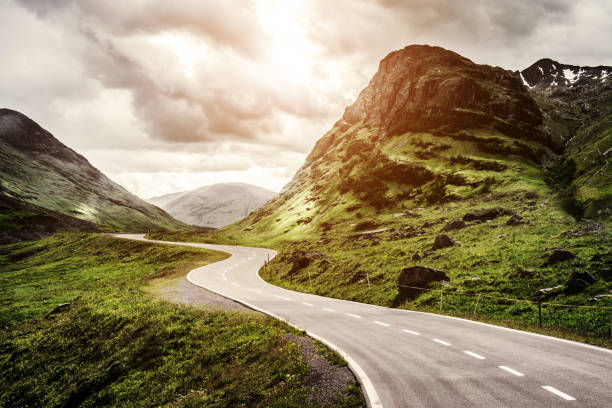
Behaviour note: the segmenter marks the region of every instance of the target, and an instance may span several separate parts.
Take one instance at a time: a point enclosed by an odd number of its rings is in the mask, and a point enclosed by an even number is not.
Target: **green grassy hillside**
[[[116,230],[135,231],[162,230],[173,230],[187,227],[158,208],[145,202],[109,179],[89,163],[85,158],[64,145],[30,119],[20,113],[6,109],[0,109],[0,195],[16,199]]]
[[[226,255],[205,250],[163,246],[91,235],[62,234],[42,240],[0,247],[0,323],[4,330],[0,343],[0,406],[60,407],[117,406],[220,407],[241,406],[300,407],[309,405],[309,391],[303,383],[308,367],[298,345],[289,339],[302,335],[284,324],[256,313],[222,311],[214,308],[202,310],[171,304],[154,297],[145,289],[149,281],[184,274],[194,267],[223,259]],[[348,384],[347,395],[339,397],[335,406],[363,406],[363,401],[358,389]]]
[[[538,329],[538,301],[544,303],[543,325],[548,332],[600,343],[609,337],[612,299],[612,238],[609,231],[611,221],[605,212],[593,219],[581,218],[586,214],[575,211],[577,204],[563,195],[559,183],[575,183],[562,162],[574,153],[558,143],[562,139],[547,127],[550,118],[543,114],[516,73],[476,64],[451,52],[436,47],[412,46],[390,54],[381,63],[379,71],[342,118],[317,143],[304,164],[283,192],[244,220],[213,233],[154,234],[175,239],[210,242],[243,243],[273,247],[281,251],[264,278],[282,286],[308,292],[383,305],[447,313]],[[431,279],[412,285],[423,289],[402,288],[408,276],[416,265],[444,271],[446,279]],[[571,252],[566,260],[555,262],[559,249]],[[584,180],[581,188],[599,188],[594,179]],[[572,308],[549,305],[553,303],[585,307]]]

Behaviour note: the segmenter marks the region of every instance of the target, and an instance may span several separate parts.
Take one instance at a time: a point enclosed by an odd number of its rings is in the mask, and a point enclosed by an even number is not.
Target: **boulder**
[[[453,246],[455,245],[456,241],[447,235],[445,234],[439,234],[435,239],[432,249],[435,250]]]
[[[449,281],[450,279],[444,271],[439,270],[425,266],[412,266],[402,270],[398,279],[398,285],[399,295],[402,299],[417,296],[423,291],[417,288],[427,288],[432,282]]]
[[[508,209],[503,208],[499,207],[494,208],[478,210],[470,213],[465,214],[462,219],[467,222],[474,221],[478,221],[483,222],[492,220],[505,215],[514,215],[514,212]]]
[[[421,257],[418,252],[415,252],[412,257],[413,262],[414,261],[417,261],[421,259]]]
[[[525,224],[526,222],[521,216],[517,215],[514,215],[510,217],[506,223],[507,226],[515,226]]]
[[[573,293],[577,293],[585,289],[596,281],[590,273],[586,272],[580,272],[574,271],[570,276],[565,286],[566,286],[565,292],[569,294]]]
[[[561,285],[560,285],[552,287],[539,289],[538,291],[537,291],[540,296],[540,297],[544,298],[549,297],[556,294],[561,293],[565,286]]]
[[[571,252],[566,250],[558,249],[554,249],[552,253],[550,254],[546,263],[548,265],[552,265],[561,262],[569,260],[575,258],[575,255]]]
[[[449,231],[458,230],[462,229],[466,227],[465,221],[458,219],[448,222],[442,229],[442,231]]]

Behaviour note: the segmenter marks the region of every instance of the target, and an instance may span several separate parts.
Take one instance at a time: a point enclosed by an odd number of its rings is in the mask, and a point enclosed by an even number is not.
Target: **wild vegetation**
[[[60,234],[43,240],[0,247],[0,323],[4,329],[0,345],[0,406],[33,406],[56,407],[81,406],[166,406],[173,407],[206,406],[214,407],[245,406],[313,406],[303,381],[308,369],[298,345],[290,340],[291,336],[303,335],[284,324],[256,313],[230,312],[212,308],[204,310],[170,304],[151,295],[145,288],[151,280],[182,275],[196,266],[224,259],[225,254],[191,248],[162,246],[84,234]],[[336,406],[362,406],[363,401],[358,387],[349,384],[346,395],[336,401]]]
[[[178,240],[238,243],[273,247],[280,250],[264,277],[275,284],[302,291],[389,306],[451,314],[537,330],[610,346],[612,303],[611,201],[608,191],[612,174],[604,164],[592,167],[582,154],[593,147],[609,154],[609,83],[594,83],[608,98],[597,99],[597,108],[586,107],[582,92],[567,91],[572,99],[557,112],[554,98],[529,92],[515,73],[474,63],[454,53],[436,47],[412,46],[392,53],[383,59],[378,72],[338,122],[319,140],[290,184],[274,199],[242,221],[214,233],[156,234]],[[598,132],[589,131],[588,148],[576,147],[573,137],[586,141],[586,128],[562,127],[552,114],[572,111],[572,121],[585,109]],[[432,279],[422,278],[414,271],[429,271]],[[408,297],[403,287],[416,287]],[[591,89],[593,98],[602,93]],[[540,305],[542,309],[542,326],[540,330]]]

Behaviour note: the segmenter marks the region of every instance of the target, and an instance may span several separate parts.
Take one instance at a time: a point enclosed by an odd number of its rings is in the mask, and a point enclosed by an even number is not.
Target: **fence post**
[[[479,302],[481,295],[480,293],[477,299],[477,303],[476,301],[475,307],[474,309],[472,318],[474,318],[476,313]]]
[[[309,270],[308,269],[308,274],[309,282],[310,290],[312,291],[311,275]]]
[[[440,311],[442,311],[443,297],[443,291],[444,290],[440,289]]]
[[[542,325],[542,302],[540,301],[538,301],[538,305],[539,321],[539,326],[541,329]]]
[[[366,273],[366,275],[368,286],[369,291],[371,288],[370,286],[369,273]]]

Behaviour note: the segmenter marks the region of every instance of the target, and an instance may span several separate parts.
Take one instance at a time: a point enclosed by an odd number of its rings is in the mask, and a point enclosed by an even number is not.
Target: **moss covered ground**
[[[303,335],[284,324],[256,313],[198,309],[172,304],[155,297],[146,290],[148,282],[185,273],[194,267],[224,259],[225,254],[199,249],[163,246],[85,234],[59,234],[46,239],[0,247],[0,323],[4,330],[0,343],[0,407],[22,406],[41,407],[104,406],[233,407],[243,406],[298,407],[307,405],[308,391],[302,382],[308,369],[297,345],[287,339],[287,333]],[[359,406],[363,403],[359,392],[352,389],[337,402],[337,406]]]
[[[476,129],[448,134],[412,133],[390,136],[339,122],[317,145],[288,188],[265,206],[242,221],[215,232],[183,232],[152,235],[177,240],[245,244],[271,247],[280,251],[263,278],[286,288],[328,296],[388,306],[444,313],[494,322],[610,346],[610,321],[612,317],[612,283],[609,279],[612,260],[609,218],[587,219],[568,211],[554,185],[546,180],[556,176],[549,166],[551,153],[537,145],[514,139],[492,130]],[[397,283],[402,269],[417,265],[444,270],[451,280],[432,284],[412,298],[399,299]],[[568,291],[566,285],[573,271],[588,272],[595,282],[582,291]],[[558,248],[571,251],[576,258],[554,264],[545,264],[549,255]],[[443,232],[456,241],[454,246],[432,251],[435,236]],[[467,219],[464,229],[442,231],[448,221]],[[498,216],[478,220],[478,212],[499,209]],[[539,328],[538,301],[543,301],[543,328]],[[513,214],[521,217],[519,225],[507,225]],[[440,310],[440,289],[444,294]],[[544,294],[538,290],[554,288]],[[579,306],[563,307],[551,304]]]

